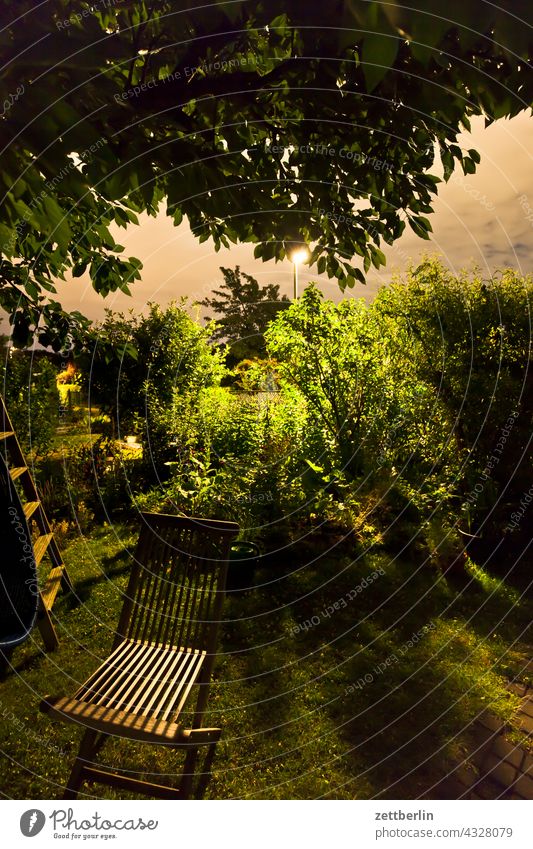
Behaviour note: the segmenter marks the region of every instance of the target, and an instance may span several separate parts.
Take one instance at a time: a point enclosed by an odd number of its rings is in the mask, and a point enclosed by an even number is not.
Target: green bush
[[[199,441],[214,457],[225,458],[248,459],[251,463],[260,450],[264,435],[265,419],[263,410],[255,393],[234,391],[221,387],[216,387],[202,392],[198,404],[198,415],[197,424]]]
[[[123,314],[107,311],[105,320],[93,327],[87,341],[85,355],[78,357],[84,368],[86,385],[92,404],[96,403],[102,412],[110,416],[116,436],[134,432],[158,448],[161,413],[171,408],[176,397],[195,396],[204,386],[218,383],[224,373],[223,354],[208,343],[212,325],[204,328],[188,314],[186,300],[163,308],[156,304],[150,304],[148,315]]]
[[[137,495],[138,507],[204,515],[216,518],[238,520],[249,536],[256,536],[272,523],[280,520],[298,468],[295,456],[299,451],[305,425],[304,402],[291,387],[274,394],[267,400],[258,393],[238,391],[225,387],[213,387],[202,391],[193,412],[191,408],[181,439],[172,441],[175,457],[167,463],[171,473],[168,480],[148,493]]]
[[[301,298],[272,323],[266,335],[270,355],[277,358],[279,372],[285,381],[293,385],[306,401],[307,421],[301,452],[301,486],[305,499],[298,513],[300,521],[328,522],[353,529],[363,539],[376,543],[399,533],[406,509],[396,510],[393,503],[400,494],[410,507],[411,522],[429,517],[434,509],[452,505],[458,467],[457,446],[450,437],[446,411],[420,377],[413,373],[409,356],[398,357],[395,328],[389,319],[372,306],[353,300],[336,304],[323,300],[320,292],[311,285]]]
[[[45,356],[36,357],[31,351],[21,351],[10,349],[8,356],[6,350],[0,368],[2,382],[1,387],[10,417],[24,452],[42,456],[51,447],[57,426],[59,413],[59,398],[56,383],[57,369]]]
[[[279,315],[267,330],[266,337],[269,354],[278,360],[280,376],[298,388],[306,400],[310,420],[315,431],[321,434],[322,448],[331,463],[349,478],[357,478],[373,461],[385,423],[393,421],[399,409],[399,382],[386,343],[380,338],[378,325],[364,301],[346,300],[337,305],[324,299],[316,286],[310,285],[302,297]]]
[[[439,261],[428,259],[401,280],[381,290],[373,308],[384,322],[396,347],[398,363],[408,364],[411,383],[421,382],[432,399],[442,425],[442,438],[434,430],[421,446],[426,457],[445,458],[455,451],[456,463],[437,459],[435,469],[428,468],[427,477],[454,494],[458,502],[453,506],[456,517],[463,515],[469,530],[498,539],[508,522],[512,507],[529,488],[532,459],[531,424],[533,417],[533,396],[529,363],[531,340],[531,307],[533,280],[508,269],[484,281],[476,271],[453,276]]]
[[[68,440],[64,441],[61,453],[49,454],[41,458],[36,468],[36,477],[48,517],[57,522],[77,523],[82,531],[86,531],[94,519],[106,519],[110,514],[132,510],[132,490],[139,487],[140,461],[124,455],[116,440],[101,435],[94,441],[72,447],[68,447]]]

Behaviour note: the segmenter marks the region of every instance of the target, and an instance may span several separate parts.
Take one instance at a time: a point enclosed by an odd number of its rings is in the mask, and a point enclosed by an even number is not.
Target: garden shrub
[[[61,451],[41,458],[35,470],[36,478],[48,518],[60,524],[66,522],[72,530],[76,523],[83,532],[89,530],[94,520],[107,519],[109,514],[132,511],[132,490],[139,487],[139,461],[125,456],[115,439],[101,436],[91,442],[68,448],[68,440],[64,443]]]
[[[59,413],[59,399],[56,382],[57,369],[44,355],[36,357],[32,351],[20,351],[11,349],[8,357],[6,349],[0,366],[1,388],[9,413],[23,451],[35,455],[42,455],[51,447],[57,426]]]
[[[149,441],[153,426],[155,431],[151,439],[156,454],[159,446],[159,412],[171,407],[176,397],[196,396],[204,386],[218,383],[224,373],[223,353],[208,343],[213,326],[203,327],[188,314],[186,298],[179,303],[173,302],[164,308],[152,302],[147,315],[124,314],[107,311],[105,321],[94,326],[88,339],[84,356],[79,359],[85,366],[84,373],[91,404],[96,403],[100,410],[110,416],[117,436],[132,432]]]
[[[449,450],[457,452],[454,483],[437,465],[435,472],[428,471],[428,476],[440,481],[463,502],[454,504],[454,515],[463,517],[466,530],[496,540],[505,531],[513,506],[529,487],[532,458],[531,423],[533,416],[533,386],[530,367],[532,279],[511,270],[500,272],[485,281],[476,270],[454,276],[438,260],[428,259],[402,279],[380,291],[373,308],[389,323],[391,340],[396,340],[398,361],[411,363],[411,379],[421,381],[432,395],[447,435]],[[435,449],[439,434],[431,434],[430,449]]]
[[[393,418],[398,404],[396,375],[386,346],[378,334],[378,326],[364,301],[347,300],[337,305],[324,299],[316,286],[310,285],[300,299],[280,314],[267,330],[266,336],[269,354],[277,359],[281,376],[295,385],[306,399],[310,418],[314,427],[321,431],[324,451],[330,455],[329,461],[350,478],[355,478],[362,474],[377,451],[379,438],[385,422]]]
[[[336,304],[326,301],[315,287],[309,287],[300,300],[277,318],[266,333],[270,356],[277,357],[279,373],[294,385],[307,402],[308,419],[303,448],[301,481],[306,500],[300,512],[300,520],[344,525],[374,544],[397,532],[405,508],[396,516],[392,507],[393,493],[402,493],[419,521],[431,513],[432,501],[441,497],[445,487],[454,477],[456,446],[446,441],[443,425],[443,411],[422,381],[412,374],[408,359],[399,359],[389,336],[390,327],[379,313],[361,301],[352,300]]]
[[[227,387],[212,387],[201,392],[197,406],[190,413],[186,435],[179,441],[173,440],[174,459],[167,464],[171,470],[169,479],[148,493],[137,495],[136,502],[141,509],[158,509],[239,521],[248,536],[257,536],[273,523],[283,518],[283,504],[297,467],[294,463],[294,452],[298,450],[305,425],[302,400],[291,388],[277,392],[267,400],[252,392],[237,391]]]
[[[202,392],[198,400],[198,439],[203,446],[209,449],[214,458],[246,458],[252,461],[259,451],[263,440],[264,424],[264,412],[255,394],[243,391],[234,391],[221,387],[216,387]]]

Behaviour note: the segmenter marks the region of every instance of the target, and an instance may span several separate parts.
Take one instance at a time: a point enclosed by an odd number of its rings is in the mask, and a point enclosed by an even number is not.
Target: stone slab
[[[521,775],[514,784],[512,788],[512,791],[524,799],[533,799],[533,777],[526,775]]]
[[[491,752],[484,761],[481,771],[483,776],[498,782],[504,788],[511,787],[514,783],[518,774],[516,767],[499,758]]]

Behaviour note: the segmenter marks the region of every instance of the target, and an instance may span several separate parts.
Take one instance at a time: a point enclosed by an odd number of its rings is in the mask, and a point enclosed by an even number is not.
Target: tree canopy
[[[225,281],[213,292],[213,296],[199,302],[199,304],[215,311],[216,324],[212,335],[213,339],[228,342],[230,347],[230,359],[236,363],[244,359],[264,357],[266,352],[264,333],[270,322],[277,315],[279,311],[288,307],[290,302],[286,296],[279,297],[279,285],[271,284],[262,287],[255,278],[243,272],[236,265],[235,269],[220,267]]]
[[[280,260],[302,239],[312,246],[308,262],[346,286],[363,280],[371,265],[383,265],[382,243],[393,244],[408,223],[423,239],[431,229],[428,217],[440,178],[433,172],[440,158],[447,180],[457,164],[468,175],[480,160],[476,150],[462,150],[456,139],[474,115],[484,115],[487,121],[516,114],[533,103],[533,76],[531,71],[533,8],[526,0],[517,0],[506,10],[484,0],[466,0],[452,6],[438,0],[413,0],[409,3],[332,0],[330,4],[295,0],[236,0],[205,5],[183,2],[52,0],[36,5],[30,0],[0,0],[4,28],[0,39],[0,135],[2,199],[0,206],[1,304],[11,315],[15,342],[26,343],[41,319],[40,341],[58,347],[84,323],[78,313],[66,319],[54,297],[56,278],[89,274],[94,288],[102,294],[127,286],[141,274],[139,260],[123,257],[109,225],[128,226],[142,210],[154,216],[162,205],[177,225],[185,218],[200,241],[212,239],[216,249],[240,241],[255,243],[256,257]]]

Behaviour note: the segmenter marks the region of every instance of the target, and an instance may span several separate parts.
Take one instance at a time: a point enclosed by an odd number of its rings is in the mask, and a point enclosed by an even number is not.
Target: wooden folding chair
[[[112,653],[71,697],[44,697],[40,709],[59,720],[79,723],[86,728],[63,798],[75,798],[83,781],[101,783],[159,798],[189,798],[193,791],[193,778],[199,747],[206,746],[206,758],[194,795],[201,796],[208,779],[215,748],[222,729],[202,727],[214,659],[225,588],[229,547],[239,528],[236,523],[143,513],[141,530]],[[96,754],[108,738],[115,735],[135,741],[159,744],[186,751],[186,757],[179,787],[164,786],[96,767]],[[185,727],[180,717],[194,687],[198,692],[190,727]]]

